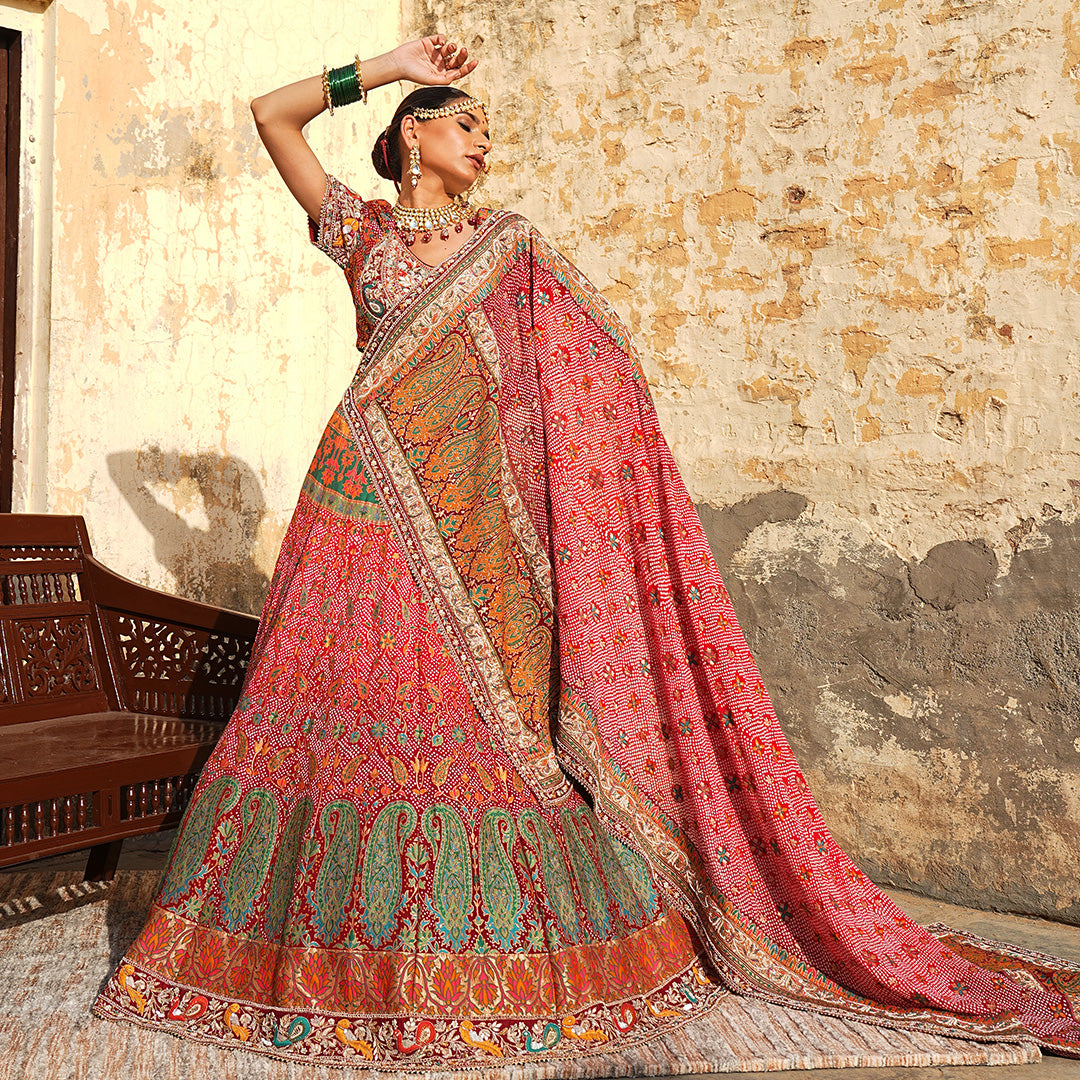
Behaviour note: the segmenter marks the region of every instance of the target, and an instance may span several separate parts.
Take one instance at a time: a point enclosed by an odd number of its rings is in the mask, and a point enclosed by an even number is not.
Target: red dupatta
[[[831,836],[793,757],[736,620],[698,518],[662,434],[631,337],[599,293],[518,216],[493,212],[466,245],[378,323],[344,403],[345,414],[417,581],[432,605],[474,703],[541,801],[561,802],[572,778],[586,790],[606,827],[645,857],[668,901],[692,923],[722,979],[734,989],[782,1004],[884,1024],[972,1038],[1030,1040],[1063,1054],[1080,1056],[1076,982],[1047,962],[1035,965],[1010,952],[967,949],[977,965],[907,917],[853,865]]]

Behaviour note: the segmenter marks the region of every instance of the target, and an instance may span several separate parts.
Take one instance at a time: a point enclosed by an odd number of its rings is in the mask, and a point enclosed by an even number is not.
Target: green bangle
[[[334,107],[351,104],[361,100],[363,95],[357,78],[355,64],[349,64],[342,67],[330,70],[328,74],[329,93],[330,101]]]

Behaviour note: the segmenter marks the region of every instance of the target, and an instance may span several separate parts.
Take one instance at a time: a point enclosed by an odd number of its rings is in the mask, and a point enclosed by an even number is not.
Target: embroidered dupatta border
[[[463,322],[483,362],[491,368],[493,341],[475,324],[480,302],[530,241],[519,216],[493,212],[481,223],[476,235],[418,288],[386,313],[370,339],[361,365],[341,404],[365,464],[376,481],[386,514],[427,602],[437,614],[440,631],[449,643],[462,679],[480,716],[499,737],[531,791],[544,806],[562,803],[572,790],[558,763],[549,733],[533,731],[525,724],[508,687],[500,658],[458,572],[413,471],[375,396],[384,382],[405,367],[415,366],[431,353],[447,331]],[[545,597],[551,597],[551,569],[507,468],[500,477],[506,512],[516,539],[529,538],[525,548],[527,562]]]

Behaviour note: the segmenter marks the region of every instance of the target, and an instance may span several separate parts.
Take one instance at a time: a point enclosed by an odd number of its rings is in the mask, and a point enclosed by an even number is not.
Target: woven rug
[[[84,885],[77,874],[12,874],[0,879],[0,1080],[189,1080],[193,1078],[235,1080],[339,1080],[353,1071],[295,1065],[248,1053],[199,1044],[123,1024],[93,1019],[89,1010],[97,992],[139,930],[158,883],[157,871],[126,871],[110,885]],[[780,1008],[731,995],[710,1014],[665,1039],[618,1054],[582,1058],[575,1069],[561,1063],[558,1077],[647,1076],[859,1066],[975,1064],[1021,1064],[1039,1059],[1039,1050],[1031,1045],[983,1044],[887,1029]],[[426,1074],[427,1080],[544,1080],[555,1075],[551,1068],[539,1067]]]

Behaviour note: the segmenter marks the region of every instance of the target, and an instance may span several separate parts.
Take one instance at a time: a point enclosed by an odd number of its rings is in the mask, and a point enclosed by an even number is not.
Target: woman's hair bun
[[[390,154],[389,134],[388,129],[382,132],[376,140],[372,150],[372,162],[377,174],[385,179],[392,180],[397,178],[392,171],[392,162]]]
[[[400,132],[402,120],[418,109],[439,108],[458,98],[470,97],[465,91],[453,86],[426,86],[413,91],[401,101],[389,125],[377,138],[372,148],[371,159],[376,173],[383,178],[399,182],[402,174],[403,148]]]

